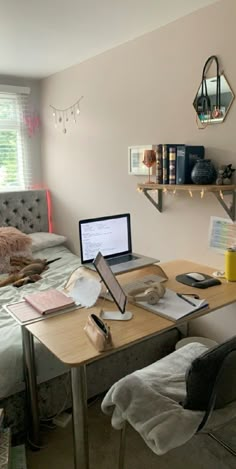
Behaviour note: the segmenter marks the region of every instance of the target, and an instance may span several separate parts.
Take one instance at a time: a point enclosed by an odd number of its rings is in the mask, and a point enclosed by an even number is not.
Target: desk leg
[[[35,369],[34,343],[34,339],[32,334],[23,326],[22,329],[22,337],[24,360],[24,368],[26,388],[26,392],[28,409],[30,417],[30,425],[29,432],[30,442],[34,445],[40,446],[40,432],[39,411],[38,406],[37,383]]]
[[[73,415],[73,422],[74,444],[74,469],[89,469],[89,456],[88,433],[87,410],[87,386],[86,369],[86,365],[82,365],[79,367],[75,367],[71,368],[71,381],[72,393]]]

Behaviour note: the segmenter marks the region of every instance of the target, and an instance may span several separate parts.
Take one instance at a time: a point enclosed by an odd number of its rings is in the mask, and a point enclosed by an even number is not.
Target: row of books
[[[199,158],[204,158],[205,150],[204,146],[195,146],[175,144],[157,144],[156,159],[156,184],[192,184],[191,173],[194,166],[196,162]]]

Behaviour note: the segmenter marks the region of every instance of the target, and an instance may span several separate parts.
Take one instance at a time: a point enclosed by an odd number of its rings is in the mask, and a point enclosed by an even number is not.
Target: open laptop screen
[[[97,271],[104,283],[108,290],[118,307],[121,313],[125,313],[125,309],[127,297],[121,286],[116,278],[107,262],[102,255],[99,251],[94,261],[94,265]]]
[[[83,220],[79,220],[79,234],[80,242],[81,260],[83,264],[93,262],[99,250],[105,258],[109,257],[110,258],[126,254],[132,253],[130,220],[130,214],[121,214],[117,215]]]

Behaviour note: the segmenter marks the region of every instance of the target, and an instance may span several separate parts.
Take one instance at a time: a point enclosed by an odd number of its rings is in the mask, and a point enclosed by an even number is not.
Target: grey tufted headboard
[[[46,190],[24,190],[26,191],[4,192],[0,192],[0,226],[10,226],[15,227],[25,233],[40,232],[48,232],[49,228],[48,217],[47,192]]]

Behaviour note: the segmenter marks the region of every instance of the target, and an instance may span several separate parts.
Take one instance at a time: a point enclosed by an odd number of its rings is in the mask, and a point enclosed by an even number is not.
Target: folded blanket
[[[190,343],[176,351],[156,362],[123,378],[113,385],[104,398],[102,404],[102,409],[104,413],[112,415],[112,426],[117,429],[121,429],[125,420],[129,422],[137,432],[138,431],[146,443],[154,453],[161,455],[174,448],[180,446],[186,442],[195,434],[205,412],[185,410],[180,403],[184,400],[186,393],[186,389],[185,374],[191,363],[195,358],[207,350],[207,347],[199,343]]]

